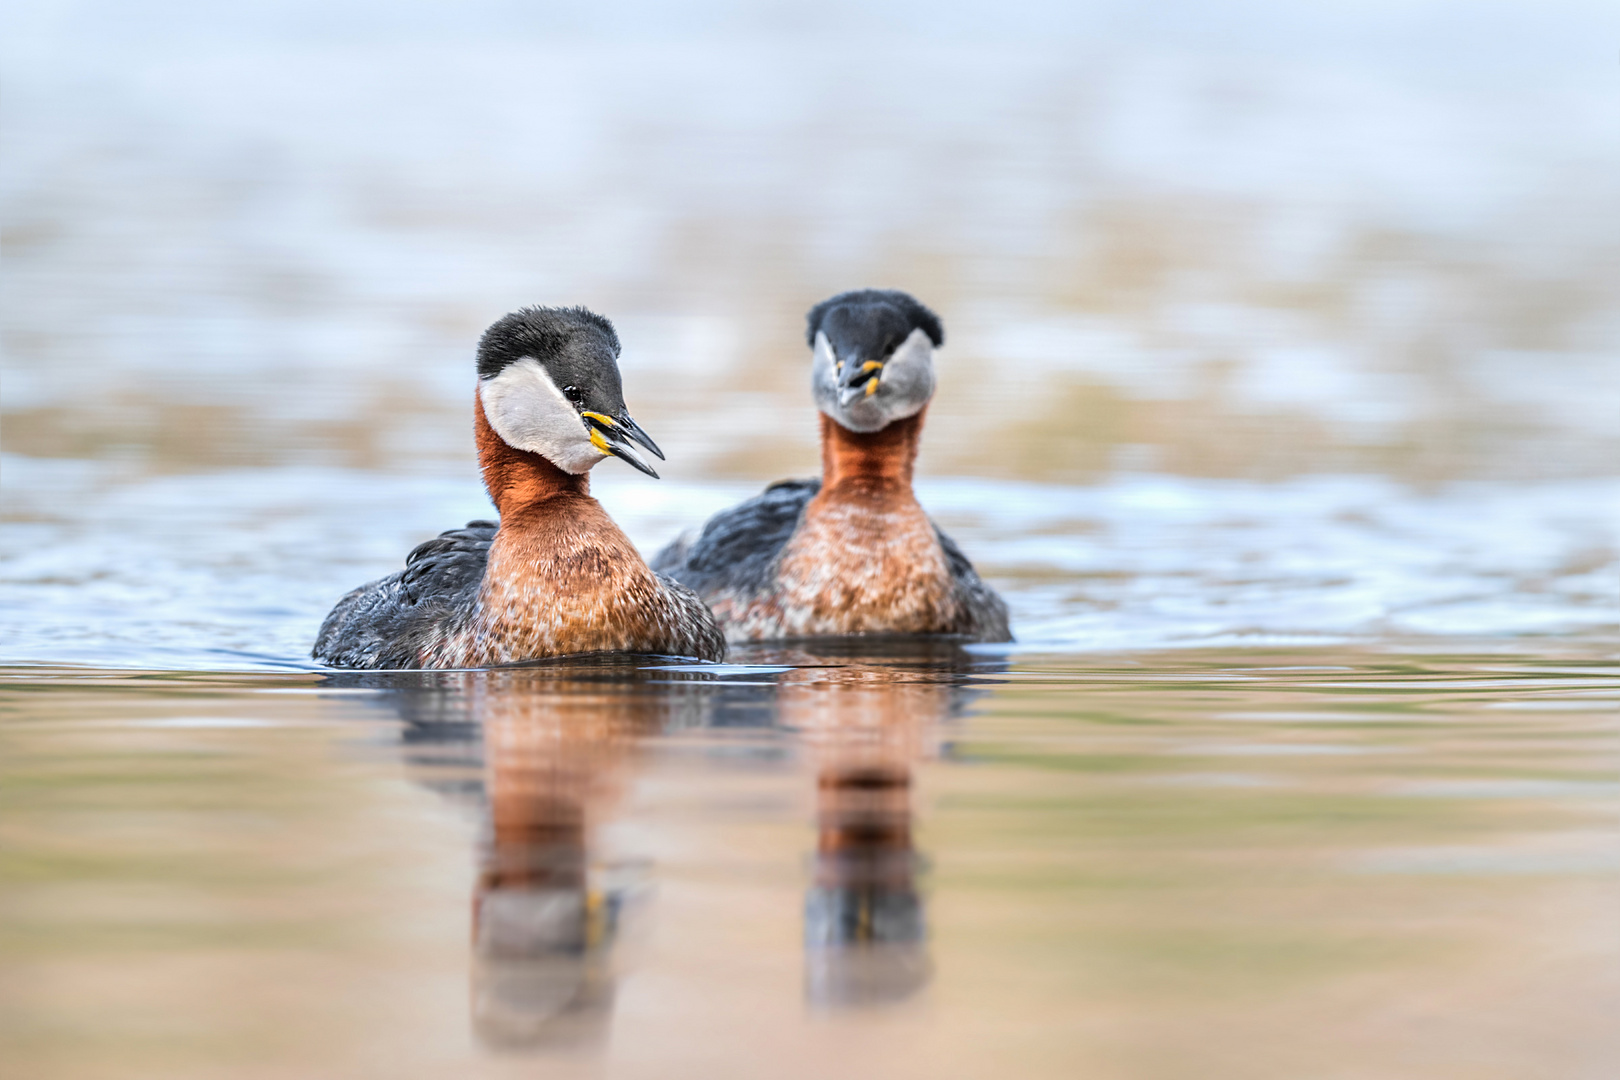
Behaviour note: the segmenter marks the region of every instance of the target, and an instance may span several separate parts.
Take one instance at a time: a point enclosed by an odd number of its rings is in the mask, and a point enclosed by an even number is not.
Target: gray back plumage
[[[312,657],[331,666],[357,668],[418,668],[421,650],[459,625],[472,612],[497,527],[496,523],[478,520],[418,545],[407,557],[405,569],[356,589],[340,600],[320,627]]]
[[[956,631],[982,642],[1000,642],[1011,641],[1009,613],[1004,600],[980,578],[970,561],[951,537],[935,524],[934,531],[943,549],[951,576],[955,585],[963,621]]]
[[[752,596],[769,590],[773,584],[777,558],[797,528],[807,503],[820,491],[821,483],[818,479],[780,481],[771,485],[761,494],[711,518],[695,538],[683,538],[668,545],[653,558],[652,567],[705,597],[721,592]]]

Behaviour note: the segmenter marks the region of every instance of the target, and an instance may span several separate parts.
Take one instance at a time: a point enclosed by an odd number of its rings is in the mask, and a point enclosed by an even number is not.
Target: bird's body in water
[[[714,610],[731,642],[871,634],[958,635],[979,641],[1010,641],[1006,604],[979,577],[955,543],[932,523],[914,496],[911,480],[926,409],[934,387],[932,351],[944,342],[940,319],[907,293],[865,289],[832,297],[809,312],[807,338],[813,350],[812,387],[821,416],[822,478],[773,484],[762,494],[712,518],[697,535],[676,541],[652,560],[655,569],[694,589]]]
[[[711,612],[693,592],[651,569],[589,491],[588,470],[611,454],[656,477],[630,447],[634,444],[663,456],[625,410],[617,366],[619,341],[609,321],[583,309],[528,308],[506,317],[488,329],[479,345],[475,431],[483,480],[500,514],[499,524],[479,520],[422,544],[411,553],[403,570],[352,591],[339,602],[321,627],[312,656],[332,666],[359,668],[465,668],[592,652],[632,652],[721,659],[726,646]]]

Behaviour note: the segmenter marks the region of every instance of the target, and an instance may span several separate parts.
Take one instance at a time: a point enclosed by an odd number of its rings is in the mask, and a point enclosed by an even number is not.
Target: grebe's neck
[[[913,416],[893,422],[876,432],[862,433],[850,431],[824,414],[820,414],[824,491],[847,485],[893,487],[910,491],[926,408]]]
[[[823,485],[807,505],[776,565],[770,637],[795,637],[873,633],[924,634],[948,632],[956,616],[954,586],[939,535],[912,490],[913,470],[924,416],[920,413],[868,434],[850,432],[827,417],[822,417]]]
[[[568,473],[540,455],[512,448],[493,431],[480,402],[476,408],[475,430],[484,482],[500,514],[499,526],[491,542],[475,599],[456,628],[430,647],[427,666],[473,667],[592,652],[634,652],[720,657],[724,651],[710,613],[694,595],[672,591],[653,573],[632,543],[589,492],[587,477]],[[497,839],[505,826],[497,810]],[[520,834],[529,826],[521,820],[513,824]]]
[[[498,436],[488,421],[481,400],[475,399],[475,432],[479,461],[486,489],[504,521],[516,512],[559,495],[589,496],[589,474],[572,474],[563,470],[541,455],[513,447]]]

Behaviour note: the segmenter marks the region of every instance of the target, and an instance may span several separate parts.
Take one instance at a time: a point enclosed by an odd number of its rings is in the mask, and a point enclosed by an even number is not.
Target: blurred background
[[[0,1058],[29,1080],[499,1076],[782,1076],[1517,1080],[1609,1077],[1618,1057],[1616,650],[1620,588],[1620,7],[1611,0],[1269,0],[854,2],[399,0],[6,0],[0,28]],[[942,314],[948,335],[920,462],[919,497],[1011,604],[1015,646],[753,651],[742,665],[572,664],[398,677],[309,671],[308,648],[332,603],[439,531],[491,513],[472,455],[473,349],[483,327],[520,304],[589,304],[619,325],[628,406],[669,455],[658,482],[608,460],[592,489],[646,553],[773,480],[818,470],[802,315],[826,295],[862,285],[908,289]]]
[[[33,613],[26,655],[117,657],[167,640],[177,663],[212,645],[295,656],[338,591],[397,566],[407,544],[484,512],[471,450],[472,347],[484,325],[523,303],[585,303],[621,328],[628,402],[670,456],[662,486],[608,465],[597,490],[647,548],[769,480],[817,469],[801,317],[811,303],[850,286],[904,287],[943,314],[949,338],[921,465],[929,505],[1011,594],[1026,637],[1084,647],[1234,634],[1560,633],[1612,623],[1620,437],[1619,12],[1610,4],[1327,3],[759,3],[271,2],[240,5],[17,1],[8,5],[3,47],[3,419],[9,580]],[[1273,583],[1258,601],[1242,592],[1262,572]]]

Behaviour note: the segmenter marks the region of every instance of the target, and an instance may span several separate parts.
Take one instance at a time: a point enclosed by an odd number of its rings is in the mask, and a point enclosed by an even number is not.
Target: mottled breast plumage
[[[823,488],[818,478],[773,483],[763,493],[711,518],[698,533],[672,542],[650,561],[654,569],[695,590],[713,608],[733,642],[796,635],[803,621],[794,621],[793,610],[808,583],[784,578],[784,564],[805,521],[806,510]],[[1011,640],[1007,609],[1001,598],[983,582],[957,544],[931,521],[926,524],[939,548],[948,581],[940,583],[949,599],[949,613],[921,632],[962,635],[981,641]],[[857,613],[838,629],[843,633],[886,632],[885,625],[866,625]]]
[[[482,637],[477,626],[480,592],[498,525],[481,519],[418,545],[407,557],[405,569],[355,589],[339,602],[320,627],[313,653],[314,659],[339,668],[408,669],[440,665],[435,658],[460,642],[475,643]],[[667,595],[669,615],[659,633],[661,651],[707,659],[723,658],[726,644],[707,607],[694,591],[661,573],[654,576]]]

